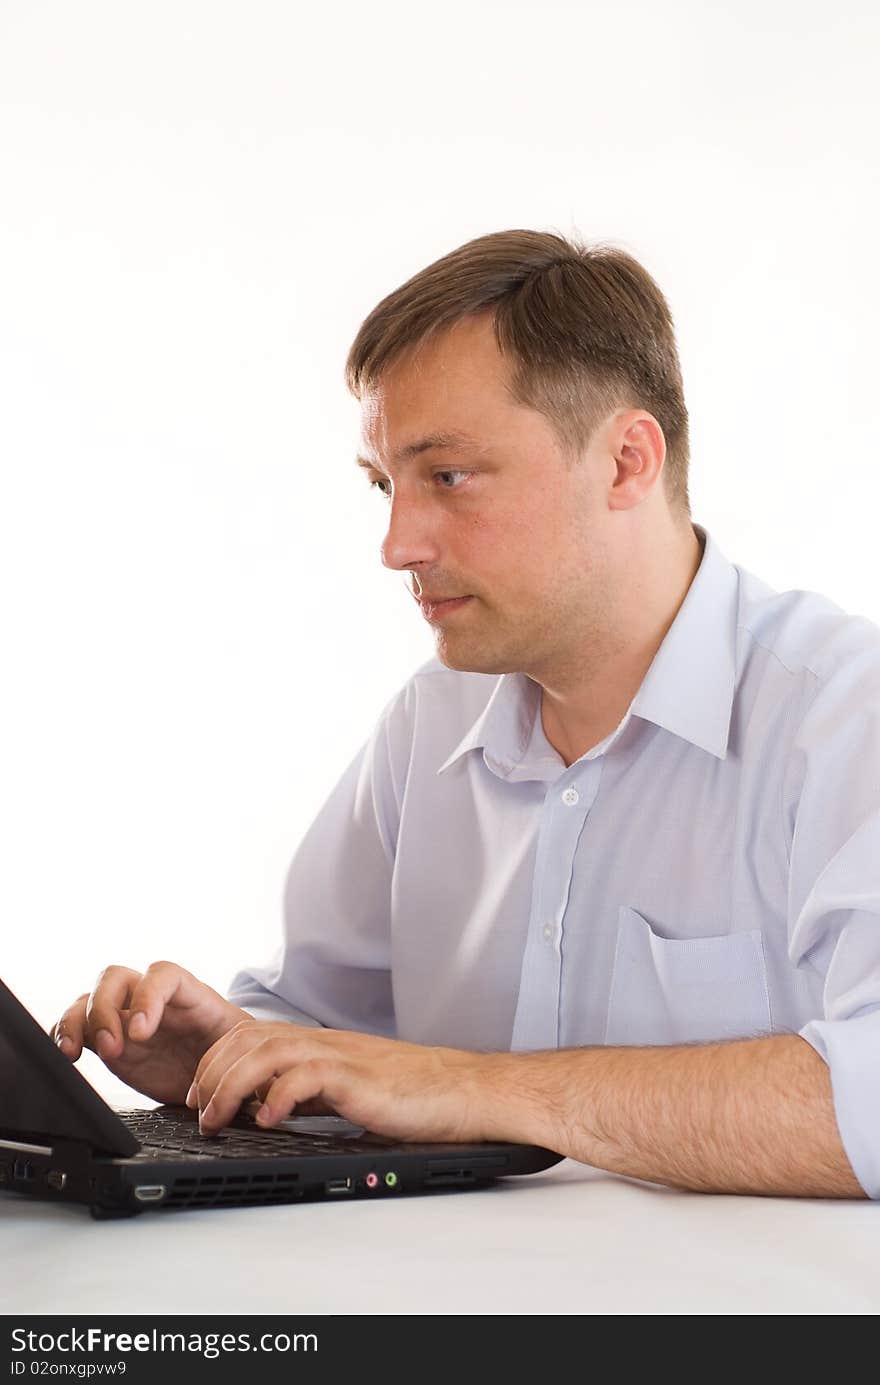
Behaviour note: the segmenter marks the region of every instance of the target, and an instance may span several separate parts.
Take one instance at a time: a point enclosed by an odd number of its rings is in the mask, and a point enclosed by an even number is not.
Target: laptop
[[[118,1110],[106,1103],[5,985],[0,980],[0,1190],[24,1193],[46,1200],[86,1204],[96,1219],[128,1217],[148,1210],[259,1205],[318,1200],[376,1199],[484,1187],[503,1177],[539,1172],[561,1161],[562,1155],[540,1147],[513,1143],[429,1144],[388,1142],[336,1116],[293,1118],[267,1131],[254,1123],[256,1101],[213,1137],[199,1134],[198,1113],[181,1106]]]

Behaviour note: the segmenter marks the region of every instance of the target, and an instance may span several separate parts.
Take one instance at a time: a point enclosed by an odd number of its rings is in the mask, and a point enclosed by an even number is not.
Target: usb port
[[[325,1193],[329,1195],[345,1194],[353,1192],[353,1180],[349,1177],[330,1180],[325,1183]]]

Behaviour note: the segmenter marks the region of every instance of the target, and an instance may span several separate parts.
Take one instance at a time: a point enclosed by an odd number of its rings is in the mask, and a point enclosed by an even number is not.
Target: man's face
[[[362,458],[390,514],[381,556],[385,566],[412,574],[408,583],[435,635],[437,657],[450,668],[489,673],[520,671],[540,679],[583,659],[594,639],[605,646],[612,618],[612,589],[607,551],[609,510],[600,500],[611,474],[607,452],[597,440],[575,465],[569,464],[547,418],[512,401],[506,389],[509,367],[496,345],[489,317],[463,319],[422,350],[416,360],[396,362],[362,403]],[[407,457],[404,450],[455,433],[467,441],[423,447]],[[460,604],[432,606],[427,599],[465,598]]]

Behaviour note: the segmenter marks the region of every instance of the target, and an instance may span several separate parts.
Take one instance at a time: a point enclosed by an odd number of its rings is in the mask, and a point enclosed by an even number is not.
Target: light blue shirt
[[[809,591],[777,592],[726,558],[703,528],[693,526],[706,545],[700,567],[629,709],[613,732],[567,768],[542,731],[539,686],[523,674],[488,675],[451,670],[431,659],[393,697],[297,849],[286,882],[283,936],[274,960],[235,975],[229,997],[258,1018],[292,1020],[474,1050],[530,1050],[589,1045],[663,1045],[799,1032],[829,1064],[838,1126],[848,1157],[866,1194],[880,1198],[880,627]]]

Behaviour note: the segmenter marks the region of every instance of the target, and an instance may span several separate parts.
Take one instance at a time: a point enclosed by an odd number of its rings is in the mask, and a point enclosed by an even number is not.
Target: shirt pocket
[[[757,930],[715,936],[675,939],[662,936],[639,912],[628,906],[619,906],[618,935],[613,966],[605,1039],[605,1045],[667,1045],[768,1035],[772,1028],[765,960],[761,932]]]

